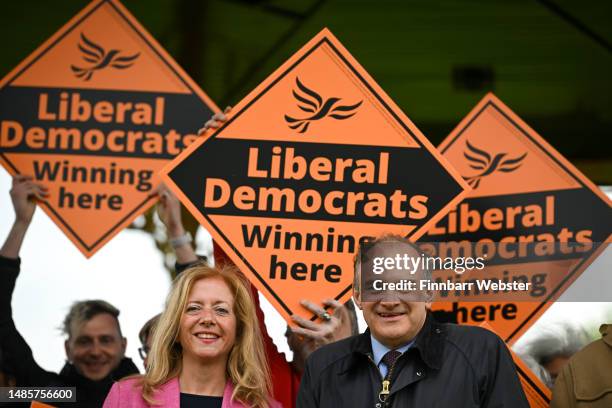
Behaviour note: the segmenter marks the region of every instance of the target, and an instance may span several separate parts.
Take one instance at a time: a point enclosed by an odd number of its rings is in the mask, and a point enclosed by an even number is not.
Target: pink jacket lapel
[[[156,399],[161,402],[160,406],[171,408],[180,408],[180,388],[178,378],[173,378],[161,386],[156,393]],[[222,408],[245,408],[243,404],[237,401],[232,402],[231,399],[234,387],[230,381],[228,381],[225,387],[223,397]]]
[[[156,400],[161,402],[160,406],[171,408],[180,408],[180,391],[179,382],[177,377],[171,379],[160,387],[156,393],[155,397]]]
[[[244,408],[243,404],[237,401],[232,402],[231,399],[234,387],[230,381],[229,380],[226,384],[223,397],[222,408]]]

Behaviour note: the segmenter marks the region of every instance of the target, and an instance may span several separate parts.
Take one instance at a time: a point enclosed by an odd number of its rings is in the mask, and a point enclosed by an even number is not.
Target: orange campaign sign
[[[486,273],[504,282],[521,282],[530,284],[530,290],[516,295],[500,293],[499,301],[467,301],[477,293],[460,292],[461,301],[451,303],[440,297],[433,307],[456,315],[458,323],[478,324],[485,321],[510,344],[517,340],[586,268],[599,253],[598,245],[610,241],[612,229],[612,204],[605,194],[496,97],[488,93],[443,142],[438,149],[454,166],[471,186],[472,190],[465,199],[421,238],[423,242],[439,242],[429,246],[441,256],[470,256],[466,250],[476,256],[488,256]],[[453,278],[458,282],[467,279],[460,275]]]
[[[40,402],[36,401],[32,401],[30,407],[33,408],[53,408],[53,406]]]
[[[383,233],[400,234],[415,239],[461,199],[467,186],[422,134],[330,32],[325,28],[287,61],[234,108],[228,121],[214,134],[193,144],[163,170],[163,178],[231,259],[267,297],[287,320],[293,313],[315,318],[298,304],[304,298],[316,301],[331,298],[344,302],[349,298],[353,277],[353,258],[359,244]]]
[[[50,196],[41,206],[85,256],[89,257],[155,202],[149,195],[157,182],[157,171],[197,137],[196,130],[217,109],[215,105],[125,8],[117,0],[96,0],[86,7],[21,63],[0,82],[0,160],[9,173],[30,175],[49,188]]]
[[[515,353],[510,350],[517,372],[521,384],[526,397],[531,408],[545,408],[549,407],[552,396],[552,392],[531,370]]]

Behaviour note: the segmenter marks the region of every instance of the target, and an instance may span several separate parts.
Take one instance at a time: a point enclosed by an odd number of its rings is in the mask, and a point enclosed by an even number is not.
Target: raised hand
[[[16,175],[13,179],[10,194],[16,217],[15,222],[19,222],[29,226],[36,208],[36,200],[45,200],[48,196],[48,189],[40,183],[35,182],[31,176],[21,175]]]
[[[165,226],[169,237],[173,239],[186,233],[183,226],[181,212],[181,204],[177,197],[171,192],[165,184],[160,183],[152,193],[151,195],[155,195],[159,196],[159,201],[157,205],[157,213],[160,219]]]
[[[227,106],[224,111],[215,114],[206,122],[202,128],[198,130],[198,136],[204,136],[209,130],[213,130],[219,128],[228,119],[227,114],[231,111],[232,107],[231,106]]]
[[[0,249],[0,255],[9,258],[17,258],[26,233],[34,214],[36,207],[36,200],[45,200],[48,196],[48,190],[41,183],[35,182],[31,176],[21,175],[16,175],[13,179],[10,194],[15,214],[15,220],[10,232],[3,245]]]

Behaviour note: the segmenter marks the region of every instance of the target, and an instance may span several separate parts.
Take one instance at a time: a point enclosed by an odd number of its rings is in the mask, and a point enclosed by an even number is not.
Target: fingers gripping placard
[[[302,298],[348,300],[353,279],[352,260],[360,242],[387,232],[418,237],[424,228],[443,215],[452,204],[459,201],[466,186],[457,173],[449,167],[420,132],[377,85],[328,30],[323,30],[234,108],[228,121],[215,133],[191,146],[164,170],[164,178],[194,215],[211,233],[214,239],[287,319],[294,313],[310,318],[314,316],[298,303]]]

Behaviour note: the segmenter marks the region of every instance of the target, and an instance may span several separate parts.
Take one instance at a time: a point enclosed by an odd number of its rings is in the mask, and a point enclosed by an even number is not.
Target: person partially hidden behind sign
[[[266,329],[263,313],[259,304],[258,293],[254,286],[250,285],[265,348],[265,354],[271,369],[271,377],[273,385],[273,397],[286,408],[294,407],[305,360],[310,353],[320,346],[345,338],[358,333],[357,317],[352,302],[343,305],[332,299],[320,302],[329,307],[330,313],[309,300],[304,299],[301,304],[311,312],[321,317],[321,321],[315,322],[294,315],[296,326],[292,329],[287,327],[286,335],[288,344],[293,354],[293,361],[288,362],[283,354],[278,351]],[[182,222],[180,201],[161,183],[154,192],[159,198],[157,209],[158,216],[166,228],[166,232],[174,249],[176,257],[176,270],[179,275],[190,267],[202,262],[196,254],[191,244],[192,238],[186,231]],[[226,256],[220,251],[215,253],[216,261],[221,262]],[[225,119],[224,114],[216,114],[215,118]]]
[[[64,321],[63,331],[67,336],[65,343],[67,362],[59,374],[44,370],[35,361],[31,350],[16,328],[12,316],[11,303],[13,291],[20,269],[19,251],[36,207],[34,199],[44,200],[47,195],[46,189],[28,177],[19,175],[13,179],[11,197],[16,217],[11,230],[0,251],[0,344],[6,364],[10,367],[17,386],[53,386],[76,387],[77,404],[68,402],[65,406],[100,407],[114,380],[139,372],[131,359],[125,357],[126,340],[122,335],[118,319],[119,310],[103,300],[92,300],[77,302],[72,306]]]
[[[556,378],[572,356],[586,345],[588,341],[587,335],[579,322],[567,321],[544,323],[539,321],[530,331],[530,336],[521,337],[513,346],[513,350],[528,366],[536,376],[550,388],[552,388]]]
[[[313,352],[307,361],[298,396],[297,406],[301,408],[336,407],[508,407],[517,408],[529,406],[521,386],[510,354],[502,340],[493,333],[481,328],[437,323],[428,311],[430,302],[405,297],[404,293],[391,293],[365,301],[361,289],[361,262],[359,253],[355,263],[354,298],[368,325],[368,329],[362,334],[325,346]],[[420,256],[418,249],[400,237],[389,236],[377,239],[365,250],[364,259],[377,257]],[[421,269],[414,275],[416,279],[428,278],[429,272]]]
[[[570,358],[568,363],[564,366],[557,378],[552,393],[551,408],[608,408],[612,406],[612,324],[603,324],[600,328],[601,338],[589,344]]]
[[[271,397],[270,375],[254,304],[247,282],[236,269],[228,267],[216,268],[203,265],[197,265],[186,270],[174,281],[163,311],[153,333],[146,374],[121,381],[113,386],[104,404],[104,408],[161,406],[170,408],[201,407],[250,407],[254,408],[281,407]]]

